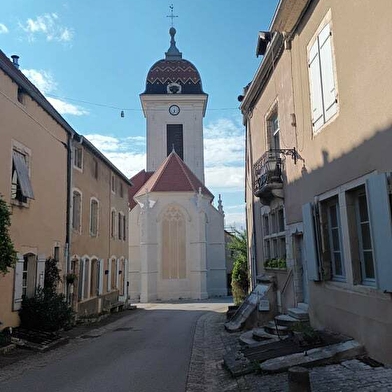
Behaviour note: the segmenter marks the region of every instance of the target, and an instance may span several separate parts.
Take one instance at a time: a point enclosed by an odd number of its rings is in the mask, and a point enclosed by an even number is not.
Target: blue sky
[[[6,0],[2,3],[0,19],[0,49],[8,55],[19,54],[21,69],[51,102],[76,131],[86,136],[129,177],[145,167],[145,120],[142,113],[139,96],[144,90],[147,73],[152,64],[162,58],[169,47],[170,38],[168,32],[171,25],[169,1],[157,0],[63,0]],[[215,195],[222,194],[227,226],[243,227],[245,218],[244,189],[244,129],[237,99],[243,88],[252,78],[261,60],[256,58],[255,51],[258,30],[267,30],[278,0],[173,0],[174,9],[177,46],[185,58],[195,64],[201,75],[204,91],[210,95],[204,123],[206,184]],[[120,111],[125,111],[125,117],[121,118]]]

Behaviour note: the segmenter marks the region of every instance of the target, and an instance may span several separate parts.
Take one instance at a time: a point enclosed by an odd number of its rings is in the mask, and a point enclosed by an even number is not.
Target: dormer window
[[[181,93],[182,89],[180,84],[176,83],[170,83],[167,87],[167,93],[172,94],[177,94]]]

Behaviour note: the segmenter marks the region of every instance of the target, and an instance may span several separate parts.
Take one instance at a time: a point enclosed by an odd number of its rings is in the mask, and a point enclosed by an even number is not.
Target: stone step
[[[239,340],[239,342],[242,346],[251,348],[261,346],[270,342],[278,340],[278,337],[275,335],[271,335],[265,332],[264,331],[263,339],[256,339],[254,335],[253,335],[255,330],[250,330],[240,335]],[[261,328],[257,328],[257,330],[261,330]],[[259,336],[263,333],[259,332]]]
[[[270,321],[267,325],[264,326],[265,331],[270,334],[282,336],[284,336],[288,335],[289,331],[288,327],[279,325],[275,325],[274,321]]]
[[[286,314],[282,314],[275,317],[275,320],[278,325],[283,326],[289,327],[301,321],[296,318],[293,317]]]
[[[297,307],[307,312],[309,311],[309,304],[305,303],[301,303],[301,302],[297,304]]]
[[[260,368],[263,372],[270,373],[286,372],[290,367],[297,366],[302,366],[306,367],[323,365],[324,364],[337,363],[343,360],[350,359],[363,355],[365,352],[364,347],[359,343],[354,340],[350,340],[345,342],[308,350],[303,352],[275,358],[267,360],[260,364]]]
[[[307,320],[309,319],[309,315],[308,312],[303,310],[304,309],[296,308],[289,308],[288,311],[288,315],[299,320]]]
[[[252,331],[252,338],[257,341],[259,342],[264,341],[268,341],[277,340],[278,338],[275,334],[271,334],[266,331],[265,328],[254,328]]]

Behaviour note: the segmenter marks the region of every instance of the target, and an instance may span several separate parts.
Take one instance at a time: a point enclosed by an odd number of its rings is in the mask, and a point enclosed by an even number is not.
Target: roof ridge
[[[167,167],[169,160],[170,162],[170,156],[174,153],[172,152],[171,152],[166,159],[163,165],[159,168],[160,172],[157,177],[153,184],[152,188],[148,191],[151,192],[152,192],[156,184],[157,184],[164,172],[166,167]]]
[[[191,186],[192,190],[194,187],[194,185],[192,181],[187,172],[187,170],[185,170],[185,165],[184,167],[185,162],[176,154],[178,156],[176,157],[180,165],[181,169],[185,175],[188,181]],[[194,189],[195,193],[196,192],[199,191]]]

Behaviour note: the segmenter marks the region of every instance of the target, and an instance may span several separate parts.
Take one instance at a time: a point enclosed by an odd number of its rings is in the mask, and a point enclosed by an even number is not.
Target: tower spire
[[[171,37],[170,43],[170,47],[166,53],[165,54],[166,60],[178,60],[182,59],[182,54],[178,49],[176,46],[176,42],[174,38],[174,37],[176,33],[176,29],[173,27],[172,26],[169,30],[169,33]]]
[[[176,18],[179,16],[175,15],[174,14],[174,7],[172,3],[169,7],[171,14],[166,16],[166,17],[171,18],[171,27],[173,27],[173,22],[174,18]]]

